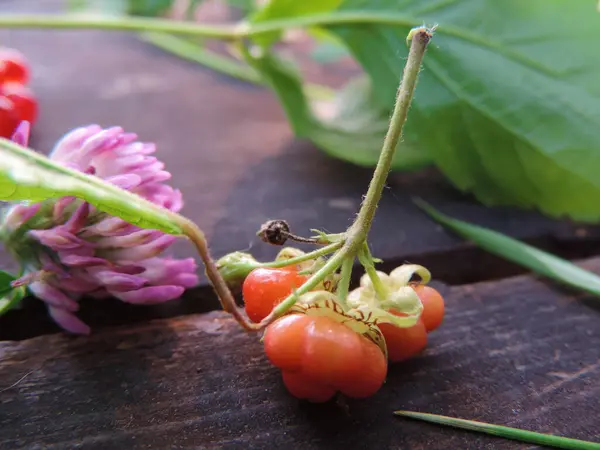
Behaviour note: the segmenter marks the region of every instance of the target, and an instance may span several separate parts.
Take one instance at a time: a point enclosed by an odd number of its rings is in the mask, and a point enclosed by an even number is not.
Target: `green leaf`
[[[179,235],[184,233],[178,223],[180,216],[150,202],[141,197],[110,184],[97,177],[66,168],[35,152],[2,138],[0,144],[2,155],[0,159],[0,201],[24,201],[39,202],[44,200],[72,196],[85,200],[105,212],[142,228],[157,229],[170,234]]]
[[[20,286],[8,292],[2,297],[0,299],[0,316],[13,309],[24,299],[28,292],[26,286]]]
[[[329,108],[333,107],[334,111],[333,117],[319,120],[314,113],[305,96],[300,79],[291,69],[273,55],[267,54],[261,57],[247,56],[250,61],[263,76],[275,91],[284,107],[288,118],[297,136],[310,139],[329,155],[363,166],[372,166],[376,164],[387,129],[389,115],[373,104],[369,81],[364,78],[355,80],[342,90]],[[400,144],[392,165],[395,169],[410,170],[427,165],[430,161],[429,156],[412,142],[406,140]]]
[[[419,143],[459,189],[472,192],[485,204],[505,204],[537,208],[552,216],[566,215],[584,221],[600,220],[600,125],[600,85],[597,75],[600,71],[600,18],[596,0],[454,0],[345,0],[339,9],[319,19],[320,24],[330,22],[328,28],[342,39],[373,81],[377,101],[387,109],[391,107],[407,50],[404,40],[410,28],[424,23],[439,24],[435,44],[428,51],[419,80],[419,88],[407,122],[406,137]]]
[[[473,242],[483,249],[517,264],[528,268],[537,273],[575,288],[600,296],[600,276],[585,270],[565,260],[492,230],[452,218],[437,211],[431,206],[421,200],[416,200],[417,205],[430,215],[435,220],[465,238]]]
[[[400,416],[453,427],[473,431],[480,432],[513,440],[563,449],[584,450],[600,450],[600,443],[596,443],[524,430],[470,420],[455,418],[432,414],[407,411],[395,411],[394,414]]]
[[[4,297],[7,294],[14,289],[11,285],[12,281],[13,281],[17,278],[15,276],[9,273],[4,271],[0,271],[0,297]]]
[[[305,16],[313,14],[324,13],[335,10],[344,0],[271,0],[262,8],[256,11],[250,18],[251,23],[258,23],[265,22],[270,20]],[[274,31],[259,34],[254,36],[253,39],[256,43],[264,47],[268,47],[280,38],[282,31]]]

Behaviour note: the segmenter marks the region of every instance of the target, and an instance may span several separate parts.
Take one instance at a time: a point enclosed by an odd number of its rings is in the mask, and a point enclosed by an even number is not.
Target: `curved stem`
[[[180,225],[184,233],[194,244],[205,266],[207,276],[219,298],[224,310],[232,315],[237,322],[244,328],[249,331],[256,331],[260,329],[259,325],[250,323],[237,306],[233,297],[226,283],[220,274],[216,265],[210,254],[207,242],[203,233],[195,224],[187,219],[183,218]]]

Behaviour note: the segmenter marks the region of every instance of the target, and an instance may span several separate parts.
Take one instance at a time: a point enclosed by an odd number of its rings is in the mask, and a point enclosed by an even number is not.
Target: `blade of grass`
[[[597,443],[535,432],[470,420],[455,418],[433,414],[408,411],[394,411],[395,415],[457,428],[484,433],[518,441],[547,446],[564,449],[585,450],[600,450],[600,443]]]
[[[438,211],[422,200],[416,198],[415,203],[435,220],[465,238],[473,242],[485,250],[520,265],[528,268],[537,273],[552,279],[593,294],[600,297],[600,276],[581,268],[570,262],[495,231],[452,218]]]

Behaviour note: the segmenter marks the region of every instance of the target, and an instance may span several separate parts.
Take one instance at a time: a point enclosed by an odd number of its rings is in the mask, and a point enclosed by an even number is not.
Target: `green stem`
[[[351,279],[352,272],[354,261],[354,257],[350,257],[345,259],[341,266],[340,279],[338,283],[337,290],[337,296],[344,305],[348,296]]]
[[[205,265],[206,270],[206,274],[212,285],[225,311],[231,314],[237,322],[249,331],[256,331],[261,328],[256,324],[250,323],[237,306],[231,292],[221,274],[210,253],[206,239],[204,234],[196,224],[186,218],[182,217],[178,222],[185,235],[192,241]]]
[[[296,303],[298,298],[312,289],[329,275],[335,271],[348,260],[353,260],[364,248],[369,230],[388,175],[393,157],[405,122],[416,85],[421,64],[426,48],[432,37],[432,30],[422,27],[411,30],[409,36],[412,40],[408,58],[397,94],[396,103],[377,166],[357,218],[353,224],[346,233],[346,238],[342,247],[327,262],[324,266],[320,269],[295,292],[278,305],[259,325],[263,329],[287,311]]]
[[[243,21],[233,25],[202,25],[195,22],[178,21],[163,19],[132,17],[119,18],[111,17],[80,17],[73,15],[4,14],[0,16],[0,27],[23,28],[88,29],[119,30],[144,32],[149,31],[158,31],[179,34],[189,34],[222,39],[237,39],[251,37],[265,32],[278,31],[284,29],[308,27],[318,25],[353,24],[369,23],[410,27],[418,26],[423,21],[405,15],[374,11],[368,12],[336,11],[335,14],[328,13],[273,20],[252,24]]]
[[[264,328],[286,312],[297,302],[298,297],[310,291],[326,278],[329,275],[337,270],[343,263],[349,255],[348,248],[344,247],[338,251],[316,272],[301,286],[292,294],[275,307],[269,315],[259,323],[259,327]]]
[[[279,268],[301,263],[309,260],[318,258],[318,257],[327,255],[334,252],[343,246],[343,242],[336,242],[306,254],[285,260],[280,261],[276,261],[265,263],[260,263],[257,267]]]
[[[372,256],[367,244],[365,243],[359,254],[359,259],[371,281],[375,292],[377,296],[382,302],[386,299],[388,295],[388,291],[386,287],[382,282],[374,266]]]
[[[417,82],[422,61],[428,44],[432,37],[432,31],[423,27],[411,31],[409,36],[412,40],[408,57],[401,82],[397,92],[396,102],[390,124],[376,168],[357,218],[348,232],[349,239],[357,252],[366,240],[369,231],[376,211],[377,206],[380,200],[397,146],[402,134],[403,127],[406,121],[409,109]]]
[[[222,39],[237,39],[241,37],[238,25],[204,25],[193,22],[178,21],[163,19],[132,17],[79,17],[75,15],[18,15],[2,14],[0,18],[0,28],[27,28],[76,29],[95,29],[119,31],[129,31],[146,32],[150,31],[194,35]]]

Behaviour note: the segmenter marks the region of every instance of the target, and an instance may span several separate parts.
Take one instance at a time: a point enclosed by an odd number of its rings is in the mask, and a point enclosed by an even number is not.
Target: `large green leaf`
[[[300,80],[291,68],[271,54],[261,57],[247,56],[250,61],[262,74],[277,94],[284,107],[288,118],[297,136],[309,138],[330,155],[363,166],[373,166],[377,161],[388,124],[388,116],[383,109],[373,103],[369,79],[361,78],[354,80],[340,92],[333,105],[334,111],[333,117],[319,120],[313,112],[304,94]],[[423,166],[430,162],[429,156],[410,141],[400,143],[393,162],[393,168],[408,170]]]
[[[485,204],[507,204],[537,208],[553,216],[565,215],[587,221],[600,220],[600,104],[600,18],[596,0],[346,0],[339,9],[323,20],[331,24],[329,28],[340,36],[372,79],[377,100],[383,107],[390,108],[407,53],[405,38],[411,27],[424,23],[439,23],[435,44],[428,50],[415,99],[406,127],[407,138],[420,143],[458,188],[472,192]]]
[[[24,201],[39,202],[44,200],[72,196],[85,200],[105,212],[143,228],[157,229],[170,234],[179,235],[183,233],[177,221],[177,215],[138,196],[108,183],[97,177],[66,168],[37,153],[5,139],[0,138],[0,201]]]

